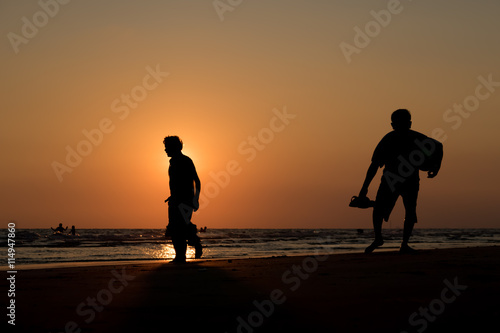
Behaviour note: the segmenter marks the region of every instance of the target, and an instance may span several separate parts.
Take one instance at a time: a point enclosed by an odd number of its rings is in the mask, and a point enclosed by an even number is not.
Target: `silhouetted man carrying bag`
[[[169,221],[166,234],[171,237],[176,255],[173,262],[178,263],[182,263],[186,262],[186,252],[188,244],[195,247],[195,258],[200,258],[202,254],[202,248],[200,239],[197,235],[197,226],[191,223],[192,212],[199,209],[199,199],[201,187],[201,183],[192,160],[181,152],[183,144],[179,137],[175,136],[168,136],[164,138],[165,151],[170,158],[169,177],[170,197],[164,201],[168,203],[168,215]]]
[[[398,109],[391,114],[391,124],[394,130],[385,135],[376,147],[361,190],[357,199],[366,206],[368,188],[379,168],[384,167],[383,174],[374,205],[373,214],[373,224],[375,235],[375,241],[365,249],[365,253],[370,253],[379,246],[383,245],[382,228],[383,220],[387,221],[398,198],[402,196],[405,212],[403,239],[400,250],[401,253],[410,253],[415,251],[408,244],[414,225],[417,221],[416,209],[419,187],[419,170],[427,171],[429,178],[434,178],[440,169],[443,153],[443,148],[441,143],[418,132],[411,130],[411,113],[405,109]],[[357,205],[351,203],[351,207]]]

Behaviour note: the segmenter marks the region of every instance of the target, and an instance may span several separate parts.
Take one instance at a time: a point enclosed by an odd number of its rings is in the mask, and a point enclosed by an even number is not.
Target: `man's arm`
[[[195,194],[193,202],[194,206],[194,211],[197,211],[199,208],[199,200],[201,188],[201,182],[197,174],[196,169],[194,172]]]
[[[366,197],[367,193],[368,193],[368,189],[371,182],[375,176],[378,170],[379,166],[378,164],[372,161],[372,162],[369,167],[361,190],[359,193],[359,197]]]

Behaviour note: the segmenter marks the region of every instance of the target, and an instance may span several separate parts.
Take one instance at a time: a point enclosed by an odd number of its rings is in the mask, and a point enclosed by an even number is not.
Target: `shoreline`
[[[33,270],[85,267],[108,266],[116,265],[159,264],[169,263],[172,259],[170,258],[166,259],[161,258],[157,259],[110,260],[96,261],[77,261],[59,262],[47,263],[25,264],[16,264],[16,270],[20,271]],[[333,256],[351,254],[365,255],[364,252],[360,252],[356,250],[342,250],[340,251],[330,252],[304,253],[296,254],[274,255],[268,255],[245,257],[206,258],[196,259],[187,258],[187,263],[193,263],[209,261],[245,260],[250,259],[262,259],[287,257],[291,258],[298,257],[306,257],[318,255],[325,256],[323,255]],[[415,247],[418,252],[427,251],[435,251],[453,249],[500,247],[500,245],[494,244],[490,246],[478,245],[480,246],[457,246],[438,248],[427,248],[419,249]],[[399,247],[395,246],[383,247],[378,249],[373,253],[392,252],[398,252]],[[6,265],[2,265],[0,271],[7,271],[11,270]],[[386,246],[391,244],[385,244]]]

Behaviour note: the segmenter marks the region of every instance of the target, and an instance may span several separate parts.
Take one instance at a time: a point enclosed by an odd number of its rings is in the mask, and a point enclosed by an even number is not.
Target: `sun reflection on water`
[[[170,260],[175,258],[175,251],[172,244],[171,243],[167,243],[165,244],[161,244],[154,248],[147,251],[146,251],[149,256],[156,259],[168,259]],[[194,259],[195,255],[195,249],[192,247],[188,246],[186,253],[186,257],[189,259]]]

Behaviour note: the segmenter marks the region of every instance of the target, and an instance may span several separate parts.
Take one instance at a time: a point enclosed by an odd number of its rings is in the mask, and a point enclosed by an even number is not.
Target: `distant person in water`
[[[379,168],[385,166],[379,188],[377,193],[372,217],[375,236],[374,242],[364,250],[368,253],[383,245],[382,228],[383,220],[388,221],[391,212],[399,196],[402,196],[405,212],[403,239],[400,249],[400,253],[411,253],[415,251],[408,245],[414,226],[417,221],[417,214],[416,210],[419,187],[419,170],[428,171],[428,178],[434,178],[437,174],[441,165],[442,153],[442,144],[418,132],[411,130],[411,113],[405,109],[398,109],[392,113],[391,118],[393,130],[383,137],[376,147],[361,190],[359,194],[360,199],[366,197],[369,186]]]
[[[63,224],[61,223],[59,223],[59,226],[54,229],[55,228],[51,228],[54,232],[58,232],[61,233],[67,230],[68,228],[69,227],[63,228]]]
[[[76,230],[74,225],[73,225],[70,231],[70,234],[74,236],[76,235]]]
[[[188,244],[195,247],[195,258],[200,258],[202,255],[202,246],[200,240],[197,234],[197,226],[191,223],[191,219],[193,212],[198,210],[199,206],[199,199],[201,187],[201,183],[196,171],[193,161],[182,153],[183,143],[178,136],[166,136],[164,140],[165,151],[170,158],[169,177],[170,197],[164,201],[169,203],[168,212],[169,223],[166,231],[166,235],[171,237],[174,248],[176,254],[173,262],[178,263],[184,263],[186,260],[186,252]]]

